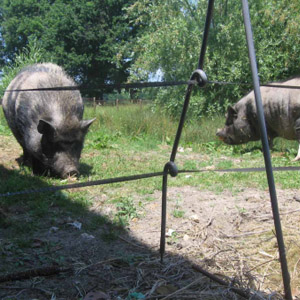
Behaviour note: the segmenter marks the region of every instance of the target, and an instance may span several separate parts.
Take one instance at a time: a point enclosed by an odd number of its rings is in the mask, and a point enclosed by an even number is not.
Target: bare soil
[[[139,217],[132,220],[126,231],[116,231],[113,224],[104,224],[91,233],[85,231],[84,222],[88,218],[98,214],[112,216],[114,207],[105,203],[109,193],[104,189],[89,213],[75,220],[68,216],[54,220],[44,220],[44,226],[29,237],[30,248],[16,249],[13,239],[3,238],[4,232],[10,228],[0,228],[0,268],[8,271],[0,275],[0,280],[9,274],[20,275],[19,271],[27,271],[50,266],[56,273],[48,276],[43,275],[35,277],[31,274],[28,279],[15,279],[0,283],[0,299],[199,299],[245,299],[232,291],[232,287],[251,290],[251,299],[282,299],[279,293],[283,291],[277,245],[272,216],[269,192],[248,188],[235,193],[225,190],[221,193],[186,186],[169,188],[168,193],[167,240],[166,253],[162,264],[160,260],[159,250],[161,215],[161,190],[144,197],[133,195],[136,203],[143,202],[139,209]],[[279,203],[293,290],[294,299],[300,296],[300,284],[298,280],[300,271],[300,199],[299,190],[277,190]],[[21,153],[13,139],[4,137],[0,145],[0,164],[7,169],[19,168],[15,160]],[[27,211],[23,212],[21,207],[12,206],[11,210],[2,212],[3,216],[14,219],[30,217]],[[220,285],[198,272],[192,265],[196,265],[204,268],[228,283],[227,287]],[[114,239],[110,240],[103,236],[109,237],[111,232],[118,232]],[[61,209],[52,206],[53,211]],[[84,224],[80,230],[77,224]],[[151,200],[143,201],[150,196]]]

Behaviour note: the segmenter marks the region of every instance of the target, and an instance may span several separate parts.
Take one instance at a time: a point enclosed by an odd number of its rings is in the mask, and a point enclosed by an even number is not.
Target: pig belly
[[[300,120],[300,107],[298,101],[292,97],[288,97],[287,99],[281,95],[281,96],[273,94],[277,91],[272,91],[269,96],[273,95],[273,100],[265,101],[264,107],[267,126],[271,134],[272,130],[277,136],[290,140],[296,140],[296,125]]]
[[[281,120],[278,120],[277,124],[272,123],[272,125],[268,124],[267,127],[271,135],[271,132],[274,132],[276,136],[284,138],[290,140],[297,140],[295,128],[295,124],[293,121],[292,124],[289,122],[285,122]]]

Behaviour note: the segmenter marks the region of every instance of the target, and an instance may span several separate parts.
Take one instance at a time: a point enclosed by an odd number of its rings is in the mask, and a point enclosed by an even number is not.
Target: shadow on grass
[[[201,275],[192,268],[191,263],[188,259],[176,254],[166,254],[164,265],[160,263],[158,248],[154,249],[135,238],[129,231],[121,227],[119,223],[91,210],[91,206],[83,200],[86,193],[82,190],[62,191],[53,193],[33,194],[0,198],[0,212],[1,216],[0,229],[0,277],[12,273],[49,266],[57,266],[71,270],[52,275],[0,283],[0,299],[82,299],[91,291],[101,292],[111,297],[102,299],[159,299],[176,291],[178,296],[169,299],[185,299],[186,292],[195,299],[242,299],[231,291],[228,287],[222,287],[211,283],[209,279]],[[29,175],[22,175],[19,171],[7,169],[0,165],[0,193],[4,193],[47,186],[40,178]],[[149,230],[158,230],[161,228],[149,228]],[[184,293],[177,292],[184,287]]]
[[[286,140],[282,138],[275,138],[273,146],[274,147],[270,148],[271,152],[282,152],[286,155],[296,156],[298,148],[298,144],[297,141],[290,140]],[[247,153],[262,153],[263,151],[261,141],[256,141],[258,142],[248,142],[250,143],[234,146],[234,152],[243,155]]]
[[[89,165],[84,163],[80,163],[79,170],[80,174],[83,176],[88,176],[90,175],[93,168],[93,167]]]

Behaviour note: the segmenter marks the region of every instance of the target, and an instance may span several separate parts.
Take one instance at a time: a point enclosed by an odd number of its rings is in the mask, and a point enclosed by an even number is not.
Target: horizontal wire
[[[198,83],[194,80],[190,80],[189,81],[185,81],[163,82],[147,82],[135,83],[113,84],[99,84],[97,88],[87,88],[89,87],[83,85],[81,86],[68,86],[39,88],[17,89],[12,89],[4,91],[7,93],[18,92],[23,92],[46,91],[66,91],[70,90],[91,91],[101,91],[104,89],[123,89],[121,88],[127,89],[138,88],[161,87],[175,86],[182,85],[194,84]]]
[[[69,86],[38,88],[18,89],[14,89],[6,90],[5,93],[20,92],[24,92],[47,91],[67,91],[71,90],[90,91],[102,91],[105,89],[137,89],[159,87],[166,87],[193,84],[191,85],[196,85],[199,83],[195,80],[188,80],[190,81],[156,82],[149,82],[116,84],[99,84],[97,88],[89,88],[85,86]],[[206,84],[221,85],[240,85],[251,86],[253,83],[238,82],[216,81],[207,81]],[[259,86],[264,87],[283,88],[292,89],[300,89],[300,86],[279,84],[277,83],[270,83],[266,84],[262,84]]]
[[[130,181],[155,177],[162,176],[164,175],[164,172],[155,172],[153,173],[148,173],[136,175],[120,177],[98,180],[86,182],[57,186],[52,186],[35,189],[31,189],[14,192],[9,192],[0,194],[0,198],[13,196],[20,195],[39,193],[48,192],[53,192],[61,190],[80,188],[84,187],[100,185],[116,183]],[[217,169],[209,170],[211,169],[189,170],[179,170],[178,173],[191,173],[214,172],[226,173],[233,172],[261,172],[265,171],[265,167],[258,167],[254,168],[243,168],[221,169]],[[273,171],[300,171],[300,167],[292,166],[285,167],[273,167]]]

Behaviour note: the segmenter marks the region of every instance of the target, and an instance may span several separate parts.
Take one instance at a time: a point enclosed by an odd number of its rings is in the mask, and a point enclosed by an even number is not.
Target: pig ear
[[[38,124],[37,129],[39,133],[44,134],[48,136],[53,136],[55,132],[55,129],[53,125],[49,122],[42,119],[40,119]]]
[[[90,125],[94,122],[96,118],[89,120],[85,120],[81,121],[81,129],[86,132],[87,132],[88,129]]]
[[[232,106],[228,106],[227,111],[227,116],[226,125],[230,125],[233,124],[234,118],[235,120],[237,116],[237,112]]]
[[[237,111],[234,109],[235,108],[229,105],[227,109],[228,116],[229,115],[237,115]]]

